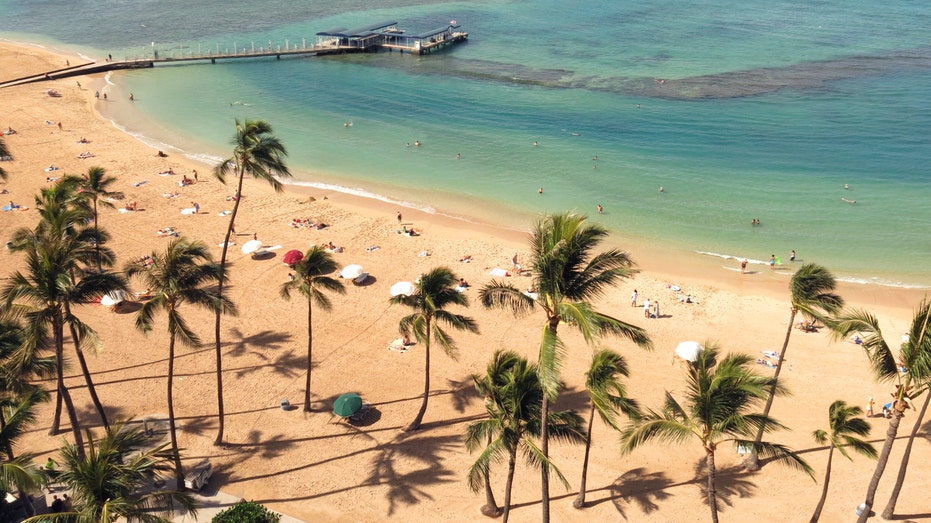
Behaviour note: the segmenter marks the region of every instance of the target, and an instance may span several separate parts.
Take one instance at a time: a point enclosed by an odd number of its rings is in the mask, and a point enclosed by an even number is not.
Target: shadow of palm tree
[[[754,473],[744,471],[742,463],[731,467],[717,468],[715,487],[718,501],[729,507],[733,506],[732,499],[749,497],[756,491],[756,483],[747,479]],[[704,459],[700,459],[694,465],[695,478],[694,482],[699,486],[703,498],[707,504],[708,489],[707,480],[707,466]]]
[[[227,355],[238,356],[245,354],[250,347],[260,347],[273,350],[280,348],[281,346],[290,341],[292,337],[290,333],[267,330],[262,331],[246,337],[243,332],[237,328],[230,328],[225,340],[239,340],[237,341],[231,341],[225,344],[231,348],[227,351]]]
[[[466,408],[480,398],[479,394],[476,390],[471,376],[468,376],[461,380],[455,380],[447,379],[447,383],[451,396],[451,400],[456,411],[460,413],[464,412]]]
[[[639,467],[628,471],[616,479],[609,488],[612,495],[614,506],[624,519],[629,519],[624,509],[632,502],[643,512],[649,514],[659,509],[658,503],[672,496],[667,490],[673,486],[672,481],[666,476],[665,472],[647,472],[645,468]]]
[[[263,367],[271,367],[274,373],[286,378],[292,378],[300,375],[306,371],[306,356],[297,354],[293,350],[289,350],[281,354],[277,354],[275,358],[270,361],[261,354],[257,353],[255,354],[269,363],[265,365],[240,367],[236,369],[235,374],[236,378],[241,378],[258,370]]]
[[[452,435],[444,436],[427,436],[420,434],[413,435],[403,433],[392,441],[380,446],[378,450],[378,456],[374,461],[369,474],[362,483],[389,486],[387,496],[389,503],[388,516],[393,515],[398,504],[412,505],[424,500],[434,499],[423,486],[458,481],[454,472],[438,464],[443,463],[441,457],[449,452],[453,452],[461,446],[461,437]],[[421,465],[407,472],[399,471],[396,467],[398,462],[409,466],[413,461]]]

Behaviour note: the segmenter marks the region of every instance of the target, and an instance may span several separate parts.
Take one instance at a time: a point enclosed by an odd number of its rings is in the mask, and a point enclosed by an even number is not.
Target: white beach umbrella
[[[243,254],[250,254],[257,251],[262,247],[263,243],[262,241],[255,239],[257,240],[251,240],[247,242],[243,245],[241,249]]]
[[[340,275],[341,278],[349,279],[353,279],[357,278],[363,274],[364,270],[362,266],[357,264],[351,264],[346,266],[341,270]]]
[[[402,281],[403,282],[398,282],[391,286],[390,290],[390,294],[392,297],[400,295],[409,296],[414,293],[415,288],[414,284],[410,282]]]
[[[698,342],[692,341],[685,341],[678,344],[675,350],[676,355],[691,363],[697,361],[699,354],[703,351],[703,347]]]
[[[101,305],[109,307],[114,306],[126,299],[126,292],[121,290],[115,290],[101,297],[100,301]]]

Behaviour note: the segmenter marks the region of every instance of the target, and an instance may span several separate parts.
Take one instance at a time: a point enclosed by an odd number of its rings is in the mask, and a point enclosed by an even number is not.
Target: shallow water
[[[262,118],[270,121],[289,148],[299,180],[330,184],[442,212],[523,225],[540,212],[575,209],[594,214],[598,202],[606,210],[597,219],[626,237],[705,253],[766,261],[773,252],[784,259],[793,248],[803,260],[821,262],[846,279],[900,285],[931,285],[931,230],[929,156],[931,117],[931,48],[927,47],[931,8],[911,2],[822,1],[804,4],[750,0],[736,10],[719,2],[586,2],[571,10],[555,0],[463,2],[409,6],[396,2],[344,2],[337,6],[261,1],[235,6],[209,0],[190,5],[174,1],[131,4],[124,1],[16,3],[0,0],[0,30],[5,38],[57,42],[98,57],[112,52],[114,58],[202,50],[312,42],[314,33],[337,25],[351,27],[390,18],[412,32],[434,29],[455,18],[471,35],[468,43],[423,58],[389,53],[164,67],[112,76],[121,93],[134,92],[137,102],[108,104],[115,119],[129,130],[198,154],[224,156],[235,118]]]

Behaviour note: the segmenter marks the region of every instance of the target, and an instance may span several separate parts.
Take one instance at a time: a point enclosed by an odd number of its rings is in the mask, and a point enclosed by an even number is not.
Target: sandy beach
[[[216,471],[210,487],[260,503],[304,521],[476,521],[485,497],[469,490],[465,475],[474,459],[462,444],[466,426],[485,412],[469,375],[482,372],[495,349],[512,349],[535,360],[542,318],[539,313],[516,319],[506,312],[482,310],[475,299],[493,267],[509,269],[512,256],[526,257],[526,232],[420,212],[336,192],[299,188],[276,194],[267,186],[247,179],[236,227],[239,246],[256,235],[276,256],[258,261],[232,248],[229,297],[239,305],[240,315],[223,320],[227,445],[215,448],[216,412],[212,316],[192,309],[185,312],[206,344],[181,350],[176,367],[175,405],[185,466],[209,457]],[[99,116],[95,105],[145,103],[123,99],[95,100],[103,77],[80,77],[0,89],[0,129],[14,128],[17,134],[2,137],[16,160],[1,164],[8,174],[3,200],[32,208],[35,193],[63,174],[83,174],[91,166],[105,167],[124,196],[117,206],[136,201],[135,212],[102,209],[99,222],[110,234],[120,265],[168,245],[156,232],[170,226],[187,238],[206,241],[218,259],[234,189],[212,178],[211,167],[169,152],[166,158]],[[725,350],[757,356],[780,349],[789,317],[788,288],[791,266],[753,268],[748,275],[717,261],[614,238],[610,241],[629,251],[642,272],[597,303],[598,308],[648,330],[656,350],[644,351],[625,341],[606,339],[599,344],[624,353],[633,369],[627,391],[645,406],[659,407],[665,391],[682,394],[684,370],[672,355],[678,341],[717,341]],[[772,415],[793,430],[770,437],[803,453],[818,481],[774,463],[755,473],[742,473],[736,448],[718,449],[721,520],[788,522],[807,520],[819,498],[828,449],[814,442],[811,431],[827,427],[828,406],[838,398],[863,407],[870,396],[884,404],[891,388],[874,382],[864,353],[852,342],[834,341],[824,329],[814,334],[794,330],[781,380],[793,395],[775,400]],[[590,507],[578,512],[572,505],[581,472],[582,446],[552,445],[552,457],[571,483],[570,490],[553,483],[552,521],[690,521],[707,519],[699,443],[670,447],[652,443],[625,457],[619,454],[618,436],[600,423],[594,429],[588,481]],[[114,313],[96,304],[74,311],[101,334],[103,349],[89,360],[99,394],[111,418],[124,419],[165,412],[167,334],[163,317],[148,336],[134,329],[134,312]],[[457,361],[434,351],[430,405],[421,431],[402,432],[418,411],[423,382],[423,353],[417,344],[404,353],[387,349],[406,310],[388,304],[390,285],[409,280],[436,266],[447,266],[470,283],[471,308],[459,312],[475,317],[482,334],[454,334],[461,350]],[[331,312],[314,311],[313,414],[279,408],[282,399],[298,405],[303,395],[306,342],[306,301],[281,299],[278,289],[290,272],[280,259],[286,251],[329,242],[344,248],[334,256],[341,265],[360,263],[372,277],[364,286],[348,285],[346,296],[334,296]],[[848,303],[876,313],[888,339],[899,339],[924,292],[868,285],[840,285],[838,291]],[[866,490],[875,463],[859,456],[850,461],[837,457],[822,521],[850,521]],[[931,452],[926,427],[912,450],[909,474],[896,510],[912,521],[931,521],[925,493],[931,486]],[[0,64],[3,80],[63,67],[68,57],[35,47],[1,43]],[[563,374],[568,387],[558,406],[588,411],[583,379],[592,353],[578,334],[562,329],[570,351]],[[539,520],[539,473],[520,464],[515,478],[512,521]],[[25,446],[43,461],[70,433],[48,437],[54,403],[44,405]],[[349,425],[331,414],[333,399],[354,390],[375,407],[363,424]],[[910,410],[900,425],[898,441],[876,496],[876,509],[885,506],[915,414]],[[100,425],[76,367],[67,378],[84,424]],[[0,231],[5,239],[19,227],[33,227],[36,211],[0,212]],[[629,301],[634,288],[642,299],[660,302],[661,318],[647,319]],[[0,280],[23,266],[22,256],[1,249]],[[876,416],[870,440],[880,448],[888,422]],[[493,468],[495,494],[502,503],[506,465]],[[399,235],[398,210],[420,236]],[[291,227],[295,217],[328,225],[324,229]],[[181,188],[179,181],[197,171],[197,182]],[[529,286],[529,278],[511,276],[514,285]],[[199,214],[181,214],[197,202]],[[679,296],[694,296],[694,303],[680,303]],[[50,87],[63,96],[47,96]]]

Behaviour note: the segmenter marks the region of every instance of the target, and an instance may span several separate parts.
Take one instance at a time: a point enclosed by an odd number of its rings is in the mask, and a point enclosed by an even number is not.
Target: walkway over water
[[[397,27],[397,21],[388,20],[349,30],[345,28],[336,28],[317,33],[315,41],[308,46],[305,38],[299,45],[286,40],[284,45],[275,45],[269,40],[265,46],[256,47],[253,41],[249,47],[241,47],[234,41],[232,51],[228,48],[221,49],[218,43],[212,51],[198,46],[197,51],[181,46],[169,49],[158,49],[153,42],[150,51],[141,56],[115,60],[108,58],[104,63],[90,62],[30,76],[0,82],[0,88],[47,80],[58,79],[116,70],[150,68],[158,64],[193,62],[206,62],[215,63],[219,60],[244,59],[255,59],[271,57],[279,58],[293,56],[312,56],[369,52],[377,52],[383,50],[405,52],[419,55],[433,52],[453,44],[467,41],[468,33],[457,30],[461,27],[453,20],[446,26],[416,35],[409,35]]]

